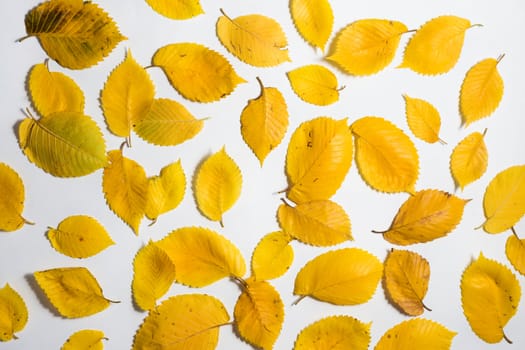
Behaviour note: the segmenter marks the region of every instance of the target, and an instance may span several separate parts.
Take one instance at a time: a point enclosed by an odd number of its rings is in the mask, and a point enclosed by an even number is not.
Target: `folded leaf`
[[[457,186],[463,190],[465,186],[480,178],[486,171],[488,163],[488,153],[484,139],[486,131],[482,134],[476,131],[472,133],[459,142],[452,152],[450,159],[450,167],[451,173]]]
[[[334,45],[335,49],[327,58],[327,60],[334,62],[347,73],[354,75],[361,76],[374,74],[382,70],[391,63],[394,57],[403,33],[407,32],[407,27],[402,23],[398,21],[382,19],[362,19],[354,22],[348,25],[340,31],[334,40]]]
[[[83,69],[96,64],[109,54],[119,42],[126,39],[120,32],[115,22],[95,3],[79,0],[51,0],[42,3],[28,12],[25,17],[25,26],[28,37],[36,36],[47,55],[64,67],[72,69]]]
[[[315,64],[300,67],[288,72],[287,76],[290,82],[292,88],[298,97],[304,101],[315,105],[324,106],[332,104],[339,100],[339,94],[337,78],[331,71],[323,66]]]
[[[271,350],[280,333],[284,319],[284,306],[279,294],[272,285],[265,281],[256,281],[253,277],[245,281],[246,284],[236,303],[234,311],[235,326],[242,338],[257,348],[265,350]]]
[[[66,218],[60,222],[57,228],[48,228],[47,236],[54,249],[61,253],[74,258],[86,258],[97,254],[111,245],[115,244],[104,227],[95,219],[89,216],[83,215],[74,215]]]
[[[19,332],[23,330],[28,320],[28,312],[26,304],[20,295],[6,283],[3,288],[0,288],[0,341],[5,342],[17,338],[14,332]]]
[[[199,0],[146,0],[149,6],[155,11],[163,16],[171,19],[182,20],[192,18],[204,13]]]
[[[512,235],[507,238],[505,249],[506,256],[513,266],[520,274],[525,275],[525,239],[519,239],[516,235]]]
[[[75,332],[71,335],[62,346],[60,350],[103,350],[104,346],[103,340],[107,339],[102,331],[96,330],[86,329]]]
[[[499,343],[504,337],[510,344],[510,341],[504,333],[503,328],[507,323],[516,313],[521,297],[521,290],[520,285],[514,274],[505,266],[496,261],[486,258],[480,253],[478,259],[473,261],[464,271],[461,280],[461,296],[463,311],[474,333],[483,340],[488,343]]]
[[[281,231],[277,231],[265,235],[258,243],[253,252],[251,263],[252,274],[256,280],[268,280],[280,277],[285,274],[293,262],[294,254],[292,246],[290,245],[291,237]]]
[[[383,265],[376,257],[364,250],[356,248],[345,248],[338,250],[332,251],[322,254],[311,260],[299,271],[295,279],[294,294],[299,295],[303,298],[309,296],[327,302],[338,305],[353,305],[367,302],[374,294],[382,275],[383,269]]]
[[[3,193],[0,197],[0,231],[14,231],[20,229],[27,221],[22,216],[22,212],[24,208],[25,192],[24,183],[16,171],[6,164],[0,162],[0,193]]]
[[[292,19],[296,28],[303,39],[314,47],[318,47],[323,51],[332,31],[334,19],[334,15],[330,4],[328,0],[291,0],[289,6]]]
[[[441,125],[441,118],[439,113],[435,107],[427,101],[417,98],[412,98],[404,94],[404,98],[406,103],[406,116],[408,125],[413,134],[420,139],[429,143],[434,143],[438,141],[444,143],[439,137],[439,133]]]

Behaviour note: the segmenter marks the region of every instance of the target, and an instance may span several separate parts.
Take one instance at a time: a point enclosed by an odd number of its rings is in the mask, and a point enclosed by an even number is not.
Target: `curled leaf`
[[[9,341],[17,338],[15,333],[23,330],[28,320],[28,312],[26,304],[22,298],[10,285],[6,283],[3,288],[0,288],[0,341],[3,342]]]
[[[99,330],[84,329],[76,332],[71,335],[62,346],[60,350],[102,350],[104,347],[102,340],[106,339],[104,333]]]
[[[292,88],[296,95],[304,101],[315,105],[324,106],[332,104],[338,101],[339,97],[338,83],[335,74],[325,67],[317,64],[313,64],[311,65],[303,66],[288,72],[287,75]]]
[[[293,261],[294,254],[292,246],[290,245],[291,237],[281,231],[278,231],[267,234],[262,238],[254,249],[251,261],[251,267],[253,275],[256,280],[270,280],[282,276],[289,268]]]
[[[433,105],[422,99],[416,98],[412,98],[404,94],[404,98],[406,103],[406,116],[408,125],[413,134],[420,139],[429,143],[434,143],[438,141],[443,142],[439,137],[439,133],[441,125],[441,118],[439,113]]]
[[[155,11],[165,17],[172,19],[179,20],[183,20],[192,18],[204,13],[201,5],[199,0],[146,0],[149,6]]]
[[[25,194],[24,184],[18,173],[8,165],[0,162],[0,192],[3,196],[0,196],[0,231],[14,231],[20,229],[27,221],[22,216],[22,212],[24,208]]]
[[[332,31],[334,19],[334,15],[329,0],[291,0],[289,5],[292,19],[297,30],[303,39],[314,47],[318,47],[323,51]]]
[[[456,145],[450,157],[450,170],[456,184],[458,186],[463,190],[465,186],[480,178],[486,171],[488,163],[488,153],[484,138],[486,130],[483,134],[478,132],[474,132],[467,136]]]
[[[506,241],[505,250],[506,255],[508,259],[513,266],[520,274],[525,275],[525,239],[521,239],[514,235],[510,235]]]

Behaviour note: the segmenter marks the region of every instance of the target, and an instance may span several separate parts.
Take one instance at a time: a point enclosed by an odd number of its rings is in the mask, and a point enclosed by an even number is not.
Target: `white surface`
[[[212,104],[190,103],[177,94],[159,69],[148,70],[156,86],[156,96],[171,98],[181,102],[197,117],[210,117],[201,133],[191,141],[177,147],[154,147],[133,136],[133,148],[125,150],[125,155],[140,162],[149,175],[157,174],[161,167],[180,158],[189,180],[200,159],[224,146],[240,167],[244,178],[242,197],[224,217],[225,228],[202,217],[197,210],[190,186],[180,207],[162,217],[150,228],[144,220],[139,237],[107,208],[101,189],[101,170],[83,178],[63,179],[50,176],[29,162],[19,148],[14,125],[24,117],[20,110],[30,106],[24,85],[29,68],[47,58],[35,38],[16,43],[16,39],[25,35],[24,14],[40,1],[1,1],[0,8],[1,87],[0,100],[0,161],[9,164],[22,176],[26,189],[25,217],[37,223],[11,233],[0,233],[0,286],[8,283],[22,295],[29,309],[29,322],[16,341],[0,344],[0,349],[58,349],[72,332],[86,328],[100,329],[107,335],[106,349],[129,349],[136,331],[146,314],[134,310],[131,299],[132,259],[138,249],[150,239],[157,240],[176,228],[193,225],[208,227],[226,236],[239,247],[248,263],[253,249],[263,235],[279,228],[275,218],[281,195],[273,194],[286,187],[284,162],[287,144],[293,130],[302,122],[322,115],[353,120],[369,114],[385,117],[406,131],[414,141],[420,154],[420,175],[416,189],[435,188],[453,192],[454,187],[448,166],[449,156],[454,146],[467,134],[488,128],[486,139],[489,151],[489,166],[485,175],[457,196],[473,199],[467,204],[461,224],[445,238],[407,247],[427,257],[431,266],[431,280],[425,303],[433,309],[422,316],[437,321],[457,333],[451,349],[525,349],[525,305],[521,306],[504,331],[514,344],[487,345],[472,332],[462,312],[459,285],[462,271],[480,252],[511,267],[504,254],[504,243],[510,232],[492,236],[474,228],[483,222],[482,199],[485,187],[495,174],[511,165],[524,164],[525,56],[523,37],[525,18],[525,4],[522,0],[494,1],[464,0],[417,1],[413,0],[332,1],[335,17],[334,33],[355,20],[366,18],[388,18],[402,21],[412,30],[430,19],[445,14],[460,15],[484,26],[468,30],[460,60],[451,72],[437,77],[424,77],[405,69],[396,69],[409,36],[404,34],[394,62],[379,74],[363,78],[351,77],[336,71],[342,90],[339,102],[327,107],[316,107],[300,101],[291,90],[285,72],[305,64],[324,63],[321,53],[316,52],[300,38],[291,21],[287,1],[226,0],[222,1],[201,0],[206,13],[188,21],[175,21],[164,18],[152,11],[144,1],[96,1],[113,17],[128,40],[121,43],[106,60],[87,70],[69,71],[50,61],[50,70],[63,72],[75,79],[86,95],[86,114],[92,116],[104,132],[109,150],[117,148],[123,140],[108,133],[98,102],[98,96],[108,74],[123,58],[128,47],[139,64],[146,66],[157,49],[169,43],[189,41],[201,43],[222,53],[248,83],[240,85],[231,96]],[[387,228],[407,194],[386,195],[370,190],[361,179],[354,164],[334,199],[346,209],[351,217],[354,240],[331,248],[314,248],[294,241],[295,261],[286,275],[271,282],[281,294],[285,307],[285,323],[274,349],[292,349],[297,333],[307,325],[325,316],[339,314],[351,315],[365,322],[372,322],[371,350],[385,331],[399,322],[408,319],[386,302],[381,285],[370,301],[364,305],[340,307],[307,298],[294,307],[293,282],[297,271],[311,258],[331,249],[358,247],[368,250],[382,260],[392,245],[369,231]],[[231,17],[253,13],[267,15],[279,21],[287,34],[292,62],[273,68],[255,68],[238,61],[222,47],[215,35],[215,24],[221,7]],[[84,266],[90,269],[102,286],[106,297],[122,301],[91,317],[69,320],[57,316],[50,310],[28,278],[34,271],[64,266]],[[260,76],[266,86],[278,87],[288,103],[290,125],[283,143],[270,154],[262,168],[240,136],[239,116],[247,101],[260,93],[255,76]],[[501,105],[491,117],[461,129],[458,111],[458,91],[465,73],[475,62],[505,53],[505,57],[498,67],[505,82],[505,93]],[[63,218],[74,214],[89,214],[103,223],[116,244],[94,257],[77,261],[53,250],[45,236],[46,226],[56,226]],[[441,111],[442,123],[441,137],[448,145],[427,144],[415,139],[408,129],[404,116],[403,93],[429,100]],[[187,292],[212,294],[223,301],[231,316],[239,290],[232,282],[224,280],[205,288],[191,289],[175,284],[165,297]],[[221,329],[218,349],[251,349],[226,326]],[[525,224],[522,220],[516,227],[518,233],[525,237]],[[513,270],[524,287],[524,278]]]

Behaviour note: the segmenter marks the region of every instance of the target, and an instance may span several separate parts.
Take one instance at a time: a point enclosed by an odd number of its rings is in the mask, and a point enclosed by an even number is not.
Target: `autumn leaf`
[[[525,275],[525,239],[521,239],[515,234],[509,236],[506,242],[505,248],[505,252],[508,259],[513,266],[520,274]]]
[[[25,194],[25,189],[24,184],[18,173],[8,165],[0,162],[0,193],[3,193],[0,197],[0,231],[14,231],[20,229],[28,221],[22,217],[22,212],[24,208]]]
[[[303,39],[311,45],[315,47],[318,47],[323,51],[332,31],[334,19],[332,8],[328,0],[291,0],[289,6],[292,19],[297,30]]]
[[[204,13],[201,5],[199,0],[146,0],[149,6],[155,11],[165,17],[172,19],[179,20],[183,20],[192,18]]]
[[[104,344],[102,341],[107,339],[102,331],[89,329],[85,329],[76,332],[71,335],[62,346],[60,350],[101,350],[104,348]]]
[[[54,249],[61,253],[74,258],[86,258],[97,254],[111,245],[115,244],[104,227],[95,219],[89,216],[83,215],[74,215],[66,218],[60,222],[57,228],[48,228],[47,236]]]
[[[413,193],[419,173],[419,157],[415,146],[409,137],[400,129],[388,120],[379,117],[369,116],[357,120],[349,127],[355,139],[356,155],[356,163],[360,174],[364,181],[375,190],[388,193],[405,192]]]
[[[488,343],[497,343],[504,339],[508,342],[511,342],[504,333],[503,328],[507,323],[516,313],[521,297],[521,290],[520,285],[514,274],[505,266],[494,260],[486,259],[481,252],[479,257],[468,266],[463,273],[461,280],[461,298],[463,311],[474,333],[483,340]]]
[[[51,58],[64,67],[72,69],[83,69],[96,64],[109,54],[119,42],[126,39],[120,32],[115,22],[109,17],[107,13],[96,4],[91,2],[79,0],[50,0],[40,4],[28,12],[25,17],[25,24],[27,37],[37,37],[43,49]]]
[[[233,91],[238,84],[246,82],[243,78],[239,77],[232,66],[223,56],[201,44],[191,43],[177,43],[167,45],[157,50],[153,57],[153,65],[162,68],[164,72],[167,76],[172,86],[185,98],[191,101],[202,102],[212,102],[217,101],[233,92]]]
[[[330,70],[323,66],[315,64],[311,64],[294,69],[288,72],[287,75],[293,90],[300,99],[304,101],[315,105],[324,106],[332,104],[339,100],[339,90],[337,78]]]
[[[229,316],[222,302],[212,296],[197,294],[184,294],[170,297],[149,313],[134,336],[132,350],[163,348],[161,349],[180,350],[190,349],[213,350],[217,346],[219,334],[219,327],[226,324],[229,320]]]
[[[245,142],[250,148],[259,160],[261,166],[269,153],[280,144],[285,134],[288,127],[288,114],[286,102],[282,94],[277,88],[271,87],[264,87],[261,80],[257,77],[261,90],[260,95],[256,98],[248,101],[241,114],[240,120],[241,124],[241,134]]]
[[[458,143],[452,152],[450,159],[450,168],[452,176],[457,186],[463,190],[465,186],[480,178],[486,171],[488,163],[488,153],[484,138],[486,130],[482,133],[476,132],[471,133]]]
[[[265,281],[258,281],[253,278],[248,278],[243,286],[243,290],[235,305],[234,312],[234,320],[236,329],[244,340],[258,348],[266,350],[271,350],[280,333],[284,319],[284,305],[278,292],[272,285]]]
[[[286,36],[279,23],[273,19],[259,14],[253,14],[241,16],[232,19],[225,14],[221,9],[223,15],[219,17],[216,25],[217,35],[220,41],[226,49],[240,60],[250,65],[258,67],[268,67],[275,66],[290,60],[288,53]]]
[[[406,116],[408,125],[413,134],[420,139],[429,143],[434,143],[438,141],[442,143],[446,143],[438,137],[441,125],[441,118],[437,109],[427,101],[417,98],[413,98],[406,95],[403,95],[406,105]]]
[[[294,254],[292,246],[289,244],[292,238],[288,235],[281,231],[276,231],[266,235],[259,241],[252,254],[251,263],[252,274],[256,280],[268,280],[280,277],[285,274],[293,262]]]
[[[0,341],[5,342],[14,339],[18,339],[14,332],[19,332],[23,330],[27,323],[28,319],[28,312],[26,304],[22,298],[10,285],[6,283],[3,288],[0,288]]]
[[[376,257],[364,250],[356,248],[344,248],[322,254],[311,260],[299,271],[295,279],[294,294],[299,295],[301,299],[308,296],[323,301],[338,305],[353,305],[365,303],[373,296],[380,280],[383,270],[383,265]]]
[[[297,337],[293,350],[342,350],[346,349],[359,350],[367,350],[370,342],[370,329],[371,323],[366,324],[353,317],[341,315],[342,316],[328,316],[309,325],[302,330]]]
[[[408,31],[407,27],[402,23],[398,21],[383,19],[360,19],[348,25],[340,31],[334,40],[333,51],[326,59],[335,63],[347,73],[352,75],[361,76],[371,75],[377,73],[382,70],[392,62],[399,44],[402,34]]]

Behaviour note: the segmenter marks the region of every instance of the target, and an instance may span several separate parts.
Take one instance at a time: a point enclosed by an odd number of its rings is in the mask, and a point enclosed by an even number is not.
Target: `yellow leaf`
[[[288,147],[286,158],[286,169],[289,185],[287,191],[287,197],[296,203],[303,203],[312,201],[329,199],[340,187],[351,165],[353,153],[352,138],[347,126],[346,119],[338,121],[328,117],[319,117],[303,123],[296,129],[291,138]]]
[[[461,141],[457,145],[452,152],[450,159],[450,167],[451,173],[457,186],[463,190],[465,186],[480,178],[486,171],[488,163],[488,154],[484,138],[486,131],[482,134],[478,132],[474,132],[467,136]]]
[[[457,333],[450,330],[438,323],[433,321],[421,318],[416,318],[401,322],[385,332],[376,345],[374,350],[418,349],[433,350],[446,350],[450,349],[452,341]]]
[[[416,98],[412,98],[404,94],[404,98],[406,103],[406,116],[408,125],[413,134],[420,139],[429,143],[434,143],[438,141],[445,143],[439,137],[439,133],[441,125],[441,118],[439,113],[433,105],[422,99]]]
[[[171,84],[183,97],[192,101],[203,102],[210,102],[217,101],[231,93],[238,84],[246,82],[243,78],[239,77],[229,62],[220,54],[200,44],[192,43],[177,43],[165,46],[157,50],[153,57],[153,65],[161,67],[167,76]]]
[[[253,276],[258,280],[270,280],[284,275],[293,262],[294,254],[292,246],[290,245],[291,237],[281,231],[277,231],[267,234],[262,238],[254,249],[251,261],[251,267]]]
[[[338,305],[353,305],[367,302],[374,294],[382,275],[383,269],[383,265],[376,257],[364,250],[356,248],[345,248],[340,250],[330,251],[320,255],[308,262],[298,273],[295,280],[294,293],[302,298],[309,296],[319,300]]]
[[[502,78],[497,69],[497,65],[504,56],[502,54],[498,59],[488,58],[476,63],[466,74],[461,87],[460,94],[460,110],[463,122],[467,126],[473,122],[488,116],[492,114],[499,105],[503,96],[504,88],[504,84]]]
[[[428,189],[419,191],[409,198],[402,204],[389,229],[383,232],[374,231],[374,232],[383,234],[384,239],[394,244],[403,245],[408,245],[416,243],[422,243],[446,236],[449,233],[458,225],[462,218],[465,205],[469,200],[461,199],[449,193],[438,190]]]
[[[175,230],[161,240],[157,242],[157,246],[167,253],[176,268],[176,281],[183,284],[193,287],[202,287],[213,283],[223,278],[231,276],[240,278],[246,273],[246,265],[241,253],[237,247],[224,237],[213,231],[205,228],[195,227],[183,227]]]
[[[384,264],[384,287],[389,297],[401,311],[410,316],[417,316],[422,314],[425,309],[430,310],[424,305],[423,300],[427,292],[430,275],[430,266],[427,260],[420,255],[414,252],[403,250],[392,250],[388,255]]]
[[[279,207],[277,216],[281,227],[285,233],[302,242],[316,246],[330,246],[338,244],[348,240],[352,240],[350,219],[344,209],[336,203],[329,200],[322,200],[298,204],[294,207],[287,204],[283,204]]]
[[[220,41],[228,51],[242,61],[250,65],[258,67],[266,67],[275,66],[290,60],[288,53],[286,36],[279,23],[273,19],[262,15],[256,14],[246,15],[231,19],[221,10],[223,16],[220,16],[216,25],[217,35]]]
[[[461,296],[463,311],[474,333],[483,340],[488,343],[499,343],[504,337],[509,343],[510,341],[504,333],[503,328],[507,323],[516,313],[521,297],[521,290],[520,285],[514,274],[505,266],[496,261],[486,258],[480,253],[478,259],[473,261],[464,271],[461,280]]]
[[[14,231],[20,229],[27,221],[22,216],[22,212],[24,208],[25,192],[24,183],[16,171],[6,164],[0,162],[0,193],[3,193],[0,197],[0,231]]]
[[[113,150],[108,153],[110,164],[104,169],[102,183],[104,195],[108,205],[113,212],[127,224],[132,228],[134,232],[138,235],[140,223],[145,214],[146,206],[148,199],[148,181],[144,170],[141,165],[134,161],[123,156],[121,150]]]
[[[76,332],[71,335],[62,346],[60,350],[101,350],[105,347],[102,341],[106,339],[104,333],[98,330],[85,329]]]
[[[102,311],[109,306],[110,301],[103,296],[102,290],[97,281],[88,269],[81,267],[68,267],[64,268],[58,268],[42,271],[34,272],[34,277],[40,287],[44,292],[51,303],[62,316],[68,318],[77,318],[92,315]]]
[[[45,52],[58,63],[64,67],[72,69],[83,69],[96,64],[107,56],[119,42],[126,39],[119,31],[118,27],[105,11],[99,8],[97,4],[88,1],[76,0],[51,0],[42,3],[28,12],[25,17],[25,26],[28,37],[36,36]]]
[[[86,258],[95,255],[114,243],[104,227],[96,220],[90,216],[82,215],[74,215],[66,218],[60,222],[57,228],[48,228],[47,236],[54,249],[61,253],[74,258]]]
[[[73,79],[62,73],[58,72],[50,72],[47,62],[34,65],[29,74],[27,85],[32,103],[38,113],[42,116],[46,116],[54,112],[70,111],[75,112],[84,112],[84,96],[83,92]]]
[[[226,324],[229,320],[229,316],[223,304],[216,298],[208,295],[192,294],[184,294],[171,297],[162,303],[156,308],[150,311],[135,335],[132,350],[155,349],[184,350],[190,349],[214,350],[218,344],[219,327]]]
[[[204,160],[199,167],[195,175],[194,186],[194,193],[197,205],[202,214],[212,221],[219,221],[222,227],[223,214],[233,206],[241,194],[242,182],[242,175],[238,166],[232,158],[228,155],[223,147],[221,150],[213,154]]]
[[[133,275],[132,288],[133,298],[137,306],[144,310],[152,310],[156,305],[156,301],[166,293],[175,280],[175,267],[170,258],[163,250],[151,242],[139,250],[134,259],[133,264]]]
[[[13,339],[17,339],[15,332],[19,332],[23,330],[28,320],[28,311],[25,303],[21,296],[8,284],[6,283],[4,287],[0,289],[0,341],[5,342]]]
[[[356,162],[359,172],[366,183],[376,190],[389,193],[406,192],[413,193],[419,173],[419,158],[415,146],[409,137],[400,129],[389,121],[379,117],[368,116],[357,120],[350,127],[355,138],[356,156]]]
[[[129,49],[125,58],[109,75],[101,92],[100,99],[101,107],[103,111],[108,129],[115,135],[129,139],[131,130],[135,122],[144,116],[148,111],[153,102],[155,91],[154,85],[145,69],[138,64],[132,56]]]
[[[289,5],[292,19],[293,19],[295,26],[302,38],[314,47],[318,47],[323,51],[328,40],[331,34],[334,20],[333,12],[330,4],[328,0],[291,0]]]
[[[204,124],[202,120],[198,120],[181,104],[173,100],[161,98],[153,101],[149,110],[137,120],[134,129],[138,136],[150,143],[163,146],[171,146],[180,144],[192,138],[200,132]]]
[[[344,350],[348,349],[357,350],[367,350],[370,342],[370,329],[371,323],[365,324],[358,320],[350,316],[328,316],[311,324],[302,330],[297,337],[293,350]]]
[[[520,239],[515,235],[510,235],[506,242],[505,252],[508,259],[514,267],[520,274],[525,275],[525,239]]]
[[[248,342],[258,348],[266,350],[271,350],[280,333],[284,319],[284,306],[279,294],[272,285],[265,281],[257,281],[253,278],[249,278],[245,283],[243,290],[236,303],[234,310],[235,325],[241,337]]]
[[[489,233],[500,233],[514,226],[522,217],[525,213],[525,165],[512,166],[502,171],[495,176],[488,185],[485,191],[483,202],[484,213],[486,220],[483,225],[484,230]]]
[[[273,149],[279,145],[285,134],[288,127],[288,114],[286,102],[282,94],[277,88],[269,87],[264,87],[260,79],[257,78],[261,88],[261,92],[258,98],[249,100],[242,112],[240,117],[241,127],[241,134],[245,142],[259,159],[261,167],[266,157]]]
[[[435,75],[445,73],[452,69],[458,60],[463,46],[465,33],[467,29],[471,28],[471,21],[457,16],[446,15],[437,17],[432,19],[421,26],[407,44],[404,54],[403,61],[399,67],[402,68],[409,68],[418,73],[428,75]]]
[[[290,82],[292,88],[299,98],[306,102],[316,105],[323,106],[329,105],[337,102],[339,98],[339,94],[337,78],[331,71],[323,66],[315,64],[310,64],[312,65],[303,66],[288,72],[287,76]]]
[[[77,177],[89,174],[105,166],[107,161],[104,138],[101,131],[95,122],[89,117],[80,112],[56,112],[36,120],[31,117],[25,118],[20,124],[18,129],[20,146],[30,161],[45,171],[57,177]]]
[[[146,0],[149,6],[155,11],[163,16],[171,19],[182,20],[192,18],[204,13],[199,0]]]
[[[402,22],[383,19],[362,19],[351,23],[340,31],[334,40],[334,46],[335,50],[327,58],[327,60],[334,62],[348,74],[359,76],[364,76],[374,74],[382,70],[391,63],[394,57],[400,41],[402,34],[407,32],[407,28]]]

